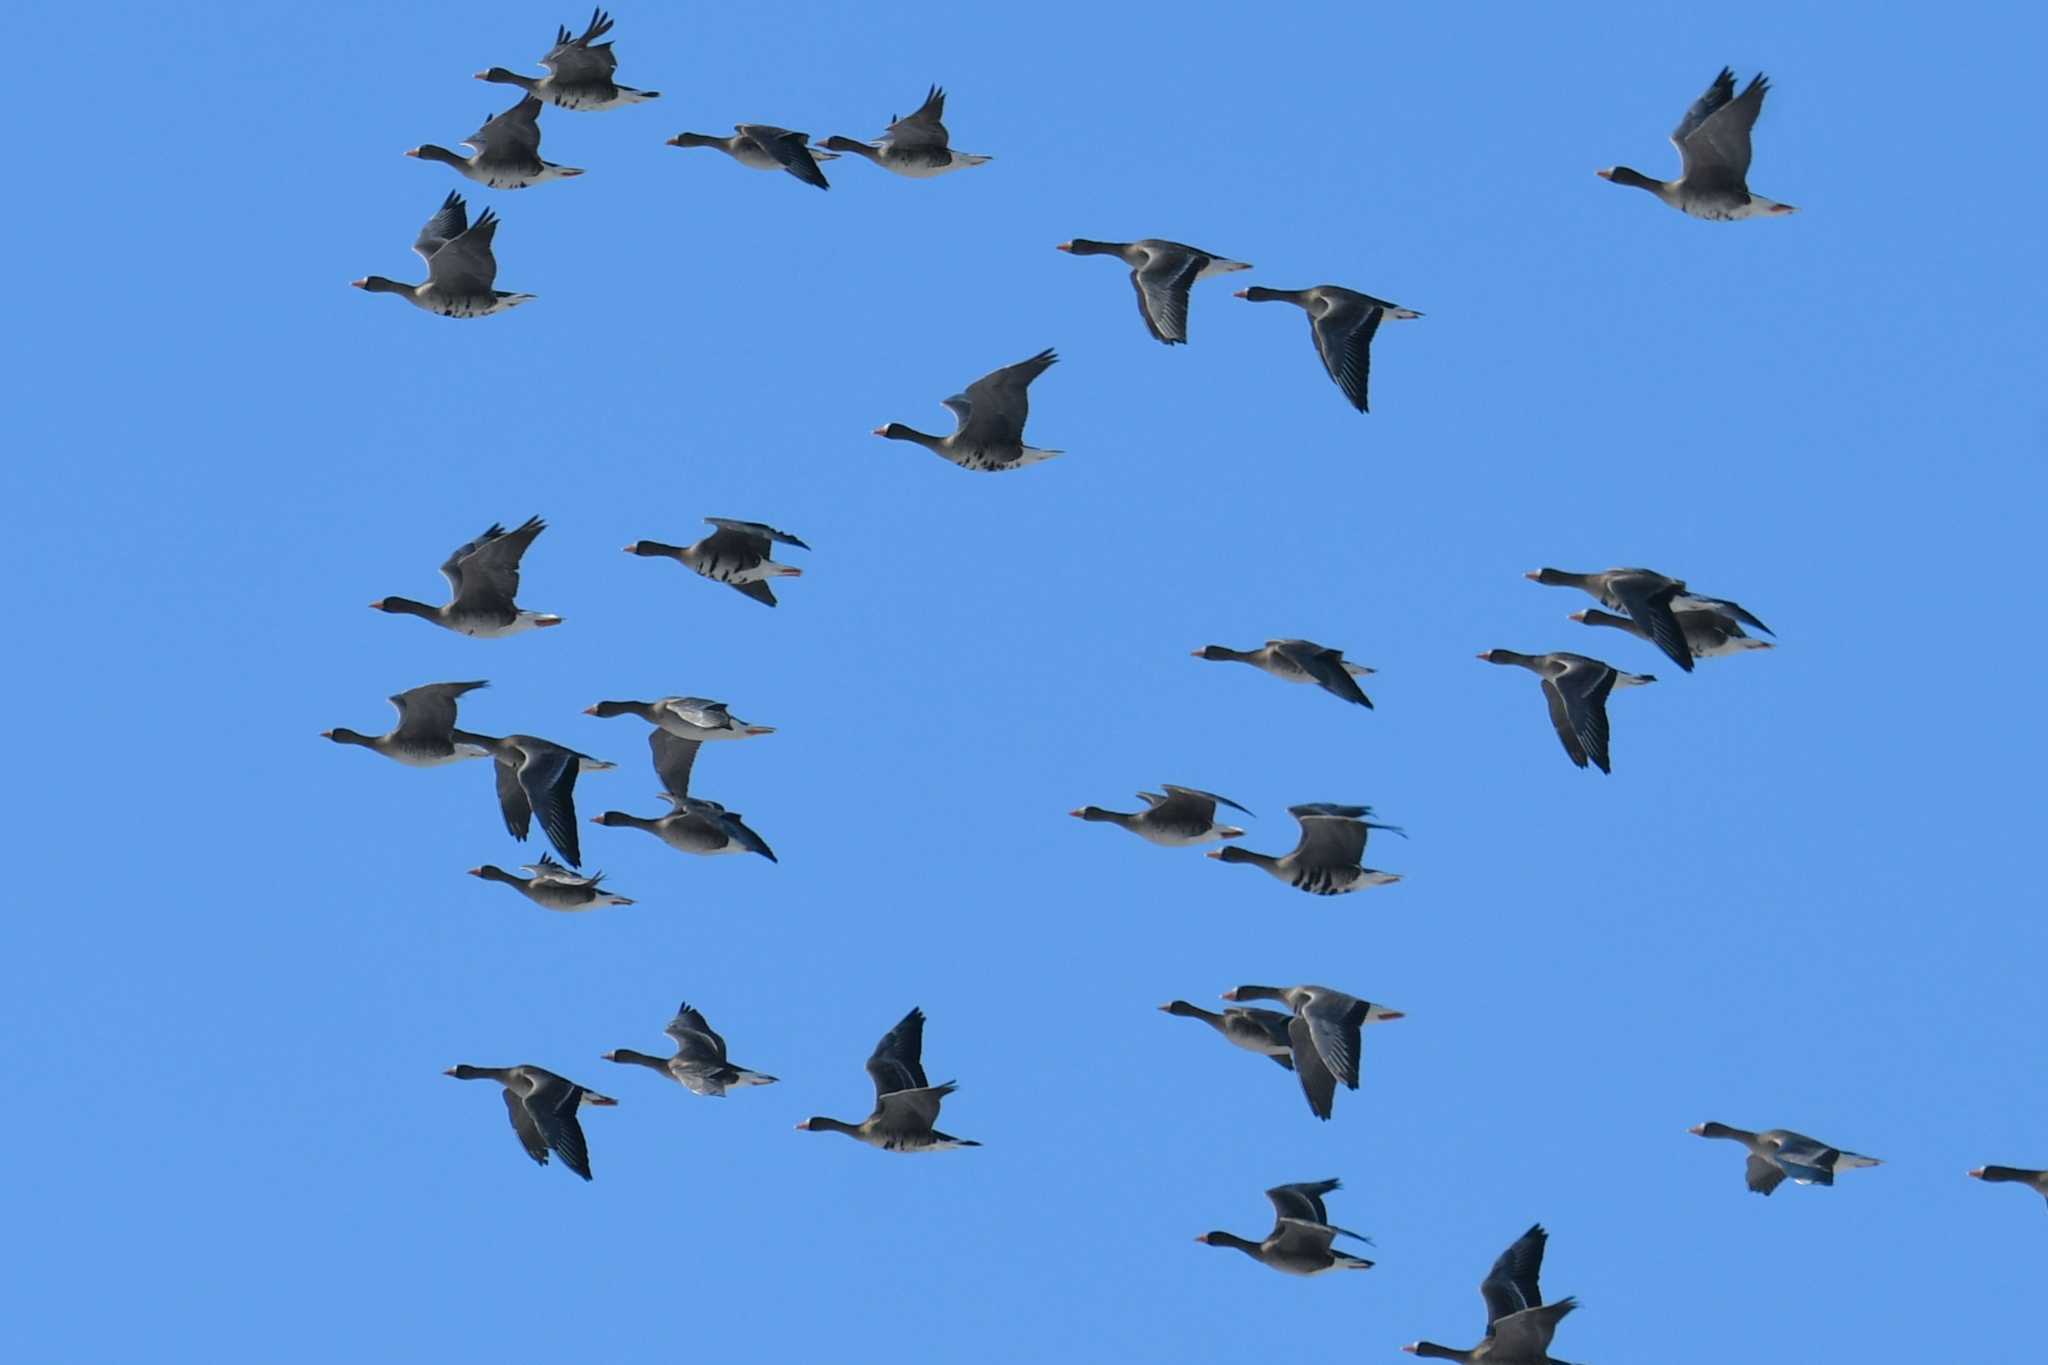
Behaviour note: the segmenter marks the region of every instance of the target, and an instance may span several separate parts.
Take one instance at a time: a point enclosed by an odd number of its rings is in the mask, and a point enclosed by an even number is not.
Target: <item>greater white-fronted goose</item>
[[[836,153],[809,147],[809,134],[757,123],[736,124],[733,136],[725,137],[683,131],[668,140],[667,145],[684,148],[709,147],[722,151],[744,166],[765,171],[785,171],[802,182],[829,191],[830,184],[817,162],[836,158]]]
[[[694,544],[680,547],[643,539],[623,548],[625,552],[644,557],[671,557],[701,576],[733,587],[744,595],[773,608],[778,603],[767,579],[802,576],[802,569],[774,562],[770,556],[776,542],[808,550],[809,546],[799,538],[762,523],[707,516],[704,520],[717,529]]]
[[[653,819],[614,810],[605,811],[591,821],[600,825],[640,829],[655,836],[677,851],[700,855],[756,853],[772,862],[780,861],[763,839],[746,825],[740,813],[729,811],[717,802],[689,796],[686,791],[700,741],[682,739],[660,727],[648,732],[654,766],[665,787],[660,797],[671,804],[671,813]]]
[[[641,1065],[663,1073],[695,1094],[721,1098],[732,1088],[774,1084],[778,1078],[731,1064],[724,1038],[710,1027],[703,1014],[685,1002],[663,1030],[677,1044],[674,1056],[664,1059],[628,1049],[617,1049],[602,1055],[602,1059],[616,1063]]]
[[[1197,1019],[1209,1025],[1235,1046],[1270,1058],[1286,1070],[1294,1070],[1290,1032],[1292,1016],[1282,1012],[1251,1007],[1230,1007],[1220,1013],[1205,1010],[1187,1001],[1178,999],[1157,1007],[1162,1011],[1178,1017]]]
[[[476,318],[498,313],[532,300],[535,295],[494,289],[497,266],[491,245],[499,222],[493,210],[486,208],[473,225],[468,222],[465,200],[453,191],[423,227],[412,248],[427,264],[429,279],[425,284],[413,285],[374,275],[352,281],[352,286],[374,293],[392,293],[427,311],[450,318]]]
[[[1769,87],[1767,78],[1759,73],[1737,97],[1733,70],[1725,66],[1703,95],[1691,105],[1669,138],[1682,155],[1681,176],[1675,181],[1658,181],[1623,165],[1596,172],[1609,182],[1648,190],[1665,203],[1696,218],[1713,221],[1729,221],[1793,213],[1794,207],[1751,194],[1745,181],[1752,159],[1751,134]]]
[[[1293,1063],[1309,1106],[1317,1117],[1326,1121],[1332,1116],[1336,1084],[1340,1079],[1348,1089],[1359,1088],[1363,1026],[1403,1018],[1405,1014],[1316,984],[1285,987],[1245,985],[1223,993],[1223,999],[1235,1002],[1268,999],[1286,1004],[1293,1013],[1289,1023],[1289,1039]]]
[[[1747,1131],[1710,1121],[1687,1130],[1703,1138],[1732,1140],[1742,1143],[1750,1154],[1745,1165],[1746,1182],[1749,1190],[1768,1197],[1788,1176],[1799,1184],[1833,1185],[1836,1172],[1883,1164],[1877,1159],[1842,1150],[1789,1130]]]
[[[1287,1274],[1310,1276],[1333,1270],[1370,1270],[1373,1261],[1331,1249],[1335,1236],[1347,1236],[1369,1244],[1369,1239],[1329,1224],[1323,1196],[1341,1187],[1338,1179],[1277,1186],[1265,1192],[1276,1210],[1274,1227],[1263,1241],[1253,1242],[1226,1231],[1212,1231],[1194,1239],[1209,1246],[1236,1248],[1267,1266]]]
[[[547,527],[536,515],[511,532],[495,522],[479,536],[457,548],[439,568],[450,587],[451,601],[439,607],[397,596],[384,597],[370,604],[371,608],[393,614],[408,614],[473,638],[501,638],[533,628],[560,625],[562,616],[523,610],[514,602],[520,585],[520,560],[537,536]]]
[[[536,815],[549,842],[570,866],[580,866],[580,849],[572,794],[579,771],[607,771],[617,766],[535,736],[518,734],[495,737],[457,730],[456,737],[481,746],[493,756],[496,793],[507,830],[517,841],[526,841],[532,820]]]
[[[1300,684],[1312,683],[1340,699],[1372,709],[1373,704],[1354,679],[1375,673],[1374,669],[1345,660],[1341,650],[1303,639],[1273,639],[1257,650],[1245,651],[1213,644],[1192,652],[1194,657],[1212,661],[1233,661],[1249,664],[1283,681]]]
[[[536,904],[547,910],[569,912],[635,904],[633,899],[602,888],[603,872],[586,875],[575,874],[543,852],[537,863],[521,868],[530,876],[521,878],[489,864],[468,870],[471,876],[512,886]]]
[[[650,702],[625,700],[600,702],[585,710],[585,714],[603,718],[632,715],[659,727],[680,738],[702,742],[753,737],[773,733],[776,727],[746,723],[733,716],[725,703],[696,697],[666,697]]]
[[[537,1066],[483,1067],[459,1064],[446,1070],[443,1074],[462,1080],[487,1079],[501,1084],[509,1119],[523,1149],[538,1164],[547,1165],[550,1151],[559,1156],[563,1165],[588,1182],[592,1178],[586,1144],[576,1113],[581,1105],[614,1106],[618,1102]]]
[[[925,1015],[916,1007],[878,1042],[865,1066],[876,1091],[875,1109],[857,1125],[818,1115],[795,1125],[801,1131],[842,1133],[884,1151],[913,1152],[946,1150],[981,1146],[978,1141],[954,1137],[935,1129],[943,1099],[956,1089],[956,1081],[930,1086],[920,1060]]]
[[[1301,891],[1321,896],[1339,895],[1400,881],[1400,875],[1363,867],[1362,860],[1371,829],[1381,829],[1407,837],[1400,828],[1371,821],[1372,807],[1321,802],[1295,805],[1288,810],[1298,821],[1302,832],[1295,848],[1284,856],[1261,854],[1232,844],[1206,855],[1228,863],[1250,863]]]
[[[1357,411],[1367,413],[1371,341],[1384,319],[1410,320],[1423,316],[1419,312],[1361,293],[1329,284],[1299,290],[1278,290],[1256,286],[1237,292],[1235,296],[1252,301],[1283,301],[1301,307],[1308,313],[1313,341],[1330,377]]]
[[[1630,632],[1650,641],[1684,669],[1691,672],[1695,656],[1703,657],[1678,615],[1680,611],[1713,613],[1728,618],[1737,635],[1745,639],[1737,623],[1746,623],[1773,635],[1769,628],[1736,602],[1693,594],[1684,581],[1645,568],[1617,568],[1591,573],[1579,573],[1547,567],[1523,575],[1539,584],[1577,588],[1614,610],[1625,612],[1633,623],[1643,629]],[[1711,623],[1695,621],[1708,636],[1727,632],[1712,628]],[[1737,645],[1722,652],[1760,645]],[[1607,619],[1597,619],[1593,624],[1607,624]]]
[[[1023,432],[1028,416],[1028,386],[1058,359],[1054,351],[1050,348],[1027,360],[993,371],[942,403],[956,415],[956,432],[942,438],[893,422],[874,430],[876,436],[916,443],[963,468],[980,472],[1000,472],[1039,462],[1065,452],[1024,446]]]
[[[613,28],[611,17],[599,8],[583,34],[574,38],[566,27],[559,27],[556,43],[538,62],[550,73],[546,78],[530,78],[497,66],[476,74],[478,80],[514,85],[561,108],[574,111],[603,111],[660,98],[660,92],[634,89],[614,82],[617,60],[610,42],[594,42]]]
[[[2048,1170],[2018,1168],[1996,1165],[1987,1165],[1969,1171],[1968,1175],[1973,1178],[1991,1183],[2017,1183],[2025,1185],[2048,1198]]]
[[[458,698],[470,691],[488,686],[486,681],[433,683],[404,691],[387,699],[398,710],[399,720],[391,731],[371,737],[341,726],[320,733],[335,743],[362,746],[408,766],[428,767],[488,756],[489,750],[455,731]]]
[[[1191,246],[1162,239],[1143,239],[1128,244],[1074,239],[1059,245],[1058,250],[1079,256],[1113,255],[1131,267],[1131,277],[1141,314],[1152,337],[1165,344],[1184,344],[1187,340],[1187,319],[1191,286],[1200,279],[1251,268],[1251,264],[1227,259]]]
[[[1401,1348],[1418,1357],[1453,1360],[1476,1365],[1562,1365],[1547,1354],[1558,1323],[1578,1306],[1575,1298],[1569,1297],[1545,1305],[1538,1282],[1548,1233],[1539,1225],[1533,1226],[1497,1258],[1479,1287],[1487,1312],[1486,1338],[1470,1349],[1451,1348],[1421,1340]]]
[[[1250,811],[1230,799],[1202,790],[1162,783],[1164,794],[1140,791],[1137,795],[1148,804],[1146,810],[1133,813],[1117,812],[1090,805],[1069,812],[1072,816],[1086,821],[1112,823],[1158,846],[1181,847],[1241,837],[1245,830],[1217,822],[1216,809],[1219,804],[1250,815]]]
[[[1735,618],[1717,610],[1701,609],[1675,609],[1673,615],[1683,635],[1687,648],[1694,659],[1717,657],[1774,648],[1773,642],[1760,640],[1746,633]],[[1568,619],[1587,625],[1615,628],[1654,644],[1656,640],[1651,631],[1630,617],[1612,615],[1595,608],[1570,613]]]
[[[841,136],[829,136],[822,144],[825,149],[858,155],[887,170],[909,178],[930,178],[989,162],[990,156],[955,152],[949,145],[949,132],[942,121],[947,92],[933,84],[923,104],[909,116],[893,118],[881,139],[872,143]]]
[[[422,144],[408,151],[406,156],[448,164],[464,177],[493,189],[514,190],[583,174],[583,170],[547,162],[538,155],[541,138],[538,117],[543,101],[531,95],[489,120],[461,143],[474,151],[469,157],[435,144]]]
[[[1611,773],[1606,700],[1613,689],[1656,682],[1655,676],[1625,673],[1600,660],[1573,653],[1556,651],[1532,656],[1497,648],[1475,656],[1483,662],[1523,667],[1539,675],[1553,725],[1563,747],[1576,766],[1584,769],[1589,761],[1605,773]]]

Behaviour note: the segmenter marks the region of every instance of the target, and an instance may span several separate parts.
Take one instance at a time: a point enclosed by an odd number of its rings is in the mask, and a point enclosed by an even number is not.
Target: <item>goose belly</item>
[[[1290,883],[1297,888],[1311,895],[1330,896],[1350,893],[1360,889],[1363,879],[1361,869],[1353,867],[1339,868],[1308,868],[1297,871]]]
[[[1220,841],[1222,837],[1218,826],[1212,823],[1205,826],[1179,824],[1165,827],[1151,824],[1140,824],[1133,830],[1150,843],[1165,847],[1183,847]]]

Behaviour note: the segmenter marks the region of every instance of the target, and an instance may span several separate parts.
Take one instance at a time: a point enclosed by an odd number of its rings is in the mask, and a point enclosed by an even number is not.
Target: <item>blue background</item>
[[[2035,1196],[1964,1180],[1983,1161],[2048,1166],[2039,1066],[2041,658],[2031,625],[2043,500],[2036,13],[2016,6],[1862,13],[1780,3],[1509,8],[1184,6],[1169,16],[1086,7],[621,6],[621,78],[665,97],[619,113],[545,113],[543,154],[589,175],[499,195],[399,153],[464,135],[516,93],[469,79],[494,62],[528,72],[568,8],[517,5],[190,10],[108,3],[18,40],[13,99],[7,572],[15,600],[5,1026],[14,1046],[9,1323],[21,1359],[442,1359],[484,1356],[1219,1360],[1300,1348],[1391,1360],[1406,1340],[1476,1341],[1479,1275],[1530,1221],[1553,1229],[1546,1290],[1585,1298],[1554,1348],[1569,1361],[1966,1358],[2034,1339],[2046,1223]],[[779,733],[706,753],[695,786],[745,813],[783,858],[684,859],[638,833],[583,827],[586,851],[637,907],[554,917],[462,870],[517,862],[479,766],[417,772],[318,739],[329,725],[381,731],[401,687],[477,676],[466,725],[542,733],[624,765],[582,783],[582,810],[654,808],[641,724],[580,716],[599,697],[704,694]],[[1414,836],[1371,848],[1402,884],[1334,901],[1064,816],[1166,780],[1221,790],[1257,811],[1246,846],[1285,852],[1294,801],[1367,801]],[[1153,1006],[1246,982],[1324,981],[1410,1013],[1367,1036],[1365,1086],[1318,1125],[1288,1076]],[[1616,162],[1673,175],[1666,132],[1723,62],[1773,76],[1752,181],[1804,212],[1782,222],[1702,225],[1591,174]],[[1565,621],[1587,599],[1522,581],[1524,569],[1641,563],[1742,601],[1781,631],[1781,648],[1677,673],[1646,644]],[[870,137],[941,81],[955,144],[994,163],[924,184],[842,158],[829,195],[663,139],[747,120]],[[526,563],[525,605],[566,615],[563,629],[481,643],[363,609],[384,593],[435,598],[440,558],[486,523],[550,519]],[[925,1007],[931,1078],[961,1078],[943,1121],[982,1150],[909,1160],[789,1128],[807,1113],[866,1114],[868,1049],[913,1003]],[[419,279],[409,240],[450,187],[501,211],[499,285],[540,295],[509,317],[453,323],[345,287],[366,272]],[[1029,435],[1069,455],[996,479],[866,435],[890,419],[946,431],[945,394],[1052,344]],[[1294,1281],[1188,1240],[1213,1226],[1263,1235],[1266,1185],[1340,1175],[1334,1218],[1377,1237],[1372,1273]],[[1612,778],[1568,766],[1529,676],[1472,661],[1489,646],[1583,649],[1665,681],[1615,698]],[[440,1076],[454,1062],[545,1064],[622,1099],[586,1116],[595,1183],[526,1162],[491,1090]],[[1235,286],[1349,284],[1425,312],[1378,337],[1370,417],[1342,404],[1292,310],[1233,301]],[[776,612],[618,546],[694,539],[706,514],[770,520],[814,545]],[[1186,349],[1144,335],[1122,267],[1053,251],[1074,236],[1184,239],[1259,268],[1197,289]],[[596,1058],[618,1045],[653,1051],[683,997],[782,1084],[715,1102]],[[1686,1136],[1704,1119],[1796,1128],[1887,1160],[1832,1189],[1745,1194],[1739,1149]],[[1187,652],[1296,633],[1378,667],[1370,713]]]

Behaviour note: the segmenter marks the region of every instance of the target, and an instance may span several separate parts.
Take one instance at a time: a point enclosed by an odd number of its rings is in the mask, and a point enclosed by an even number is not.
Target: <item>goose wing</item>
[[[476,681],[429,684],[404,691],[388,699],[398,712],[399,720],[393,732],[396,737],[410,740],[427,739],[448,739],[455,725],[458,698],[470,691],[488,686],[487,681]]]
[[[878,1102],[885,1096],[899,1092],[921,1090],[929,1085],[921,1063],[922,1036],[925,1018],[921,1008],[913,1008],[898,1024],[882,1037],[867,1061],[866,1068],[875,1085]]]
[[[1350,403],[1360,412],[1367,412],[1371,341],[1384,317],[1385,309],[1358,299],[1336,299],[1326,292],[1319,294],[1317,305],[1311,311],[1310,324],[1314,341],[1328,373]]]

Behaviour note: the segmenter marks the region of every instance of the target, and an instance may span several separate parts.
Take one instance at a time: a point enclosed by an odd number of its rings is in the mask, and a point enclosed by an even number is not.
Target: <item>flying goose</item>
[[[427,264],[429,280],[421,285],[406,284],[373,274],[351,282],[353,286],[373,293],[393,293],[420,308],[447,318],[475,318],[495,314],[532,300],[535,295],[494,289],[497,267],[491,245],[499,222],[493,210],[486,208],[472,225],[468,223],[465,199],[451,191],[436,214],[426,222],[412,248]]]
[[[732,586],[747,597],[774,608],[778,601],[766,579],[802,576],[801,568],[776,563],[770,558],[775,542],[807,550],[811,548],[799,538],[762,523],[715,517],[703,519],[717,529],[692,545],[680,547],[643,539],[623,548],[628,553],[644,557],[671,557],[703,577]]]
[[[1228,798],[1196,789],[1162,783],[1164,793],[1138,792],[1148,809],[1134,813],[1117,812],[1090,805],[1069,812],[1072,816],[1086,821],[1112,823],[1152,843],[1166,847],[1181,847],[1241,837],[1246,832],[1239,828],[1218,823],[1215,817],[1218,803],[1249,815],[1250,811]]]
[[[1631,675],[1597,659],[1573,653],[1556,651],[1532,656],[1497,648],[1475,656],[1483,662],[1523,667],[1539,675],[1553,725],[1563,747],[1576,766],[1584,769],[1589,761],[1604,773],[1610,773],[1607,699],[1613,689],[1655,683],[1655,675]]]
[[[956,432],[940,438],[894,422],[876,429],[873,434],[889,439],[911,441],[966,469],[982,472],[999,472],[1043,461],[1065,452],[1033,448],[1023,444],[1023,431],[1028,415],[1028,386],[1058,359],[1054,351],[1050,348],[1027,360],[997,370],[971,383],[965,391],[942,401],[956,415]]]
[[[604,826],[635,828],[652,834],[677,851],[701,855],[756,853],[772,862],[779,861],[770,847],[744,823],[743,817],[715,802],[687,795],[689,778],[701,741],[679,738],[665,729],[655,728],[648,733],[654,767],[664,786],[661,797],[673,807],[665,817],[645,818],[614,810],[605,811],[591,821]]]
[[[550,1151],[561,1157],[562,1164],[586,1181],[592,1179],[586,1144],[576,1113],[581,1105],[614,1106],[617,1102],[537,1066],[481,1067],[459,1064],[446,1070],[443,1074],[462,1080],[486,1079],[500,1082],[511,1123],[523,1149],[538,1165],[547,1165]]]
[[[1383,319],[1409,320],[1421,317],[1420,313],[1371,296],[1330,284],[1292,291],[1255,287],[1239,291],[1234,296],[1252,301],[1286,301],[1304,309],[1309,315],[1312,339],[1330,377],[1357,411],[1367,413],[1370,344]]]
[[[1694,1136],[1739,1141],[1749,1150],[1745,1173],[1748,1189],[1768,1197],[1788,1176],[1799,1184],[1833,1185],[1836,1172],[1855,1168],[1880,1165],[1880,1160],[1841,1150],[1789,1130],[1746,1131],[1716,1122],[1708,1122],[1688,1129]]]
[[[628,1049],[617,1049],[602,1055],[602,1059],[616,1063],[641,1065],[666,1074],[695,1094],[722,1098],[730,1088],[774,1084],[778,1078],[730,1064],[725,1041],[708,1023],[703,1014],[684,1002],[663,1031],[677,1043],[675,1055],[664,1059]]]
[[[1751,194],[1745,181],[1752,158],[1751,134],[1769,87],[1767,78],[1759,73],[1737,97],[1732,69],[1724,67],[1703,95],[1691,105],[1669,137],[1683,159],[1680,178],[1669,182],[1653,179],[1625,166],[1613,166],[1596,173],[1609,182],[1648,190],[1665,203],[1696,218],[1712,221],[1729,221],[1793,213],[1794,207]]]
[[[1613,610],[1625,612],[1633,623],[1643,629],[1629,632],[1651,641],[1683,669],[1691,672],[1696,651],[1677,615],[1679,611],[1711,612],[1774,634],[1759,619],[1735,602],[1693,594],[1685,582],[1645,568],[1616,568],[1597,572],[1581,573],[1546,567],[1523,575],[1543,585],[1577,588]]]
[[[1284,1069],[1294,1070],[1290,1032],[1292,1016],[1282,1012],[1250,1007],[1231,1007],[1219,1013],[1205,1010],[1187,1001],[1177,999],[1157,1007],[1162,1011],[1178,1017],[1197,1019],[1209,1025],[1235,1046],[1270,1058]]]
[[[1252,268],[1251,264],[1227,259],[1190,246],[1162,239],[1143,239],[1128,244],[1076,239],[1058,245],[1058,250],[1079,256],[1114,255],[1129,265],[1140,312],[1153,338],[1168,345],[1186,343],[1190,287],[1197,281],[1213,276]]]
[[[1343,894],[1400,881],[1400,875],[1363,867],[1362,860],[1370,830],[1381,829],[1407,837],[1402,829],[1368,820],[1372,807],[1318,802],[1289,807],[1302,829],[1296,847],[1284,856],[1261,854],[1233,845],[1209,852],[1207,856],[1229,863],[1250,863],[1307,894],[1326,896]]]
[[[1673,615],[1693,659],[1717,657],[1774,648],[1773,643],[1748,635],[1734,617],[1713,609],[1676,609]],[[1657,643],[1650,630],[1629,617],[1611,615],[1596,608],[1571,613],[1568,619],[1587,625],[1617,628],[1646,641]]]
[[[1329,1224],[1323,1195],[1340,1188],[1340,1180],[1281,1185],[1265,1192],[1276,1210],[1274,1227],[1262,1242],[1252,1242],[1226,1231],[1212,1231],[1194,1239],[1209,1246],[1233,1248],[1282,1273],[1308,1276],[1339,1269],[1370,1270],[1373,1261],[1331,1249],[1335,1237],[1344,1235],[1369,1244],[1369,1239]]]
[[[536,736],[517,734],[495,737],[457,730],[456,737],[482,747],[494,757],[494,778],[501,813],[508,831],[519,842],[527,839],[532,818],[537,815],[547,839],[570,866],[580,866],[580,850],[572,794],[579,772],[612,770],[616,764],[588,756]]]
[[[618,64],[610,42],[594,42],[611,30],[614,21],[599,8],[582,35],[574,38],[566,27],[559,27],[556,43],[538,62],[550,72],[546,78],[530,78],[496,66],[475,75],[478,80],[515,85],[564,109],[575,111],[603,111],[660,98],[659,92],[639,90],[617,84],[613,79]]]
[[[942,121],[947,92],[933,84],[921,106],[910,115],[892,120],[881,139],[872,143],[841,136],[829,136],[822,144],[825,149],[862,156],[884,169],[909,178],[933,178],[959,169],[985,164],[991,157],[952,151],[948,131]]]
[[[584,714],[605,718],[632,714],[680,738],[702,742],[759,736],[773,733],[776,727],[748,724],[731,715],[725,703],[700,698],[673,696],[652,701],[602,701],[586,709]]]
[[[364,735],[342,726],[320,733],[335,743],[362,746],[408,766],[429,767],[486,756],[489,750],[454,731],[458,699],[467,692],[489,686],[486,681],[432,683],[401,692],[388,699],[397,710],[400,718],[392,730],[379,736]]]
[[[1372,709],[1373,704],[1354,679],[1375,673],[1374,669],[1345,660],[1342,651],[1303,639],[1273,639],[1257,650],[1241,651],[1214,643],[1194,652],[1192,656],[1210,661],[1235,661],[1251,665],[1283,681],[1302,684],[1312,683],[1337,698]]]
[[[1403,1018],[1404,1013],[1317,985],[1301,985],[1286,987],[1244,985],[1224,993],[1222,998],[1234,1002],[1267,999],[1285,1003],[1292,1012],[1288,1034],[1293,1063],[1311,1111],[1326,1122],[1332,1115],[1337,1081],[1355,1091],[1359,1086],[1363,1026]]]
[[[734,135],[726,137],[683,131],[668,140],[667,145],[684,148],[709,147],[721,150],[743,166],[765,171],[784,170],[802,182],[829,191],[829,182],[818,165],[819,161],[836,159],[836,153],[808,146],[809,135],[765,124],[736,124]]]
[[[1996,1165],[1988,1165],[1968,1171],[1969,1176],[1983,1181],[1997,1183],[2021,1183],[2048,1198],[2048,1170],[2018,1168]]]
[[[633,905],[635,900],[601,888],[602,872],[586,876],[575,874],[543,852],[537,863],[521,868],[531,876],[522,878],[489,864],[470,869],[468,875],[511,886],[543,909],[570,912],[612,906]]]
[[[450,587],[451,601],[439,607],[393,595],[370,603],[371,608],[393,614],[409,614],[464,635],[476,638],[501,638],[533,628],[560,625],[562,616],[519,609],[514,601],[520,585],[520,559],[547,525],[535,515],[511,532],[494,522],[480,536],[458,547],[439,568]]]
[[[1572,1296],[1547,1305],[1543,1302],[1538,1281],[1548,1233],[1539,1224],[1532,1227],[1498,1257],[1479,1287],[1488,1313],[1485,1338],[1475,1347],[1462,1350],[1419,1340],[1401,1349],[1416,1356],[1458,1361],[1473,1365],[1559,1365],[1547,1353],[1558,1323],[1578,1306]]]
[[[514,190],[583,174],[583,170],[543,161],[538,154],[541,138],[538,117],[543,101],[531,94],[509,109],[491,118],[461,143],[473,149],[474,155],[466,156],[435,144],[422,144],[406,152],[406,156],[447,164],[467,178],[492,189]]]
[[[857,1125],[817,1115],[796,1125],[798,1130],[842,1133],[882,1150],[908,1152],[947,1150],[983,1145],[977,1141],[950,1136],[935,1129],[943,1099],[957,1088],[954,1081],[931,1087],[921,1063],[922,1036],[925,1017],[921,1009],[913,1008],[877,1045],[865,1065],[876,1091],[875,1109]]]

